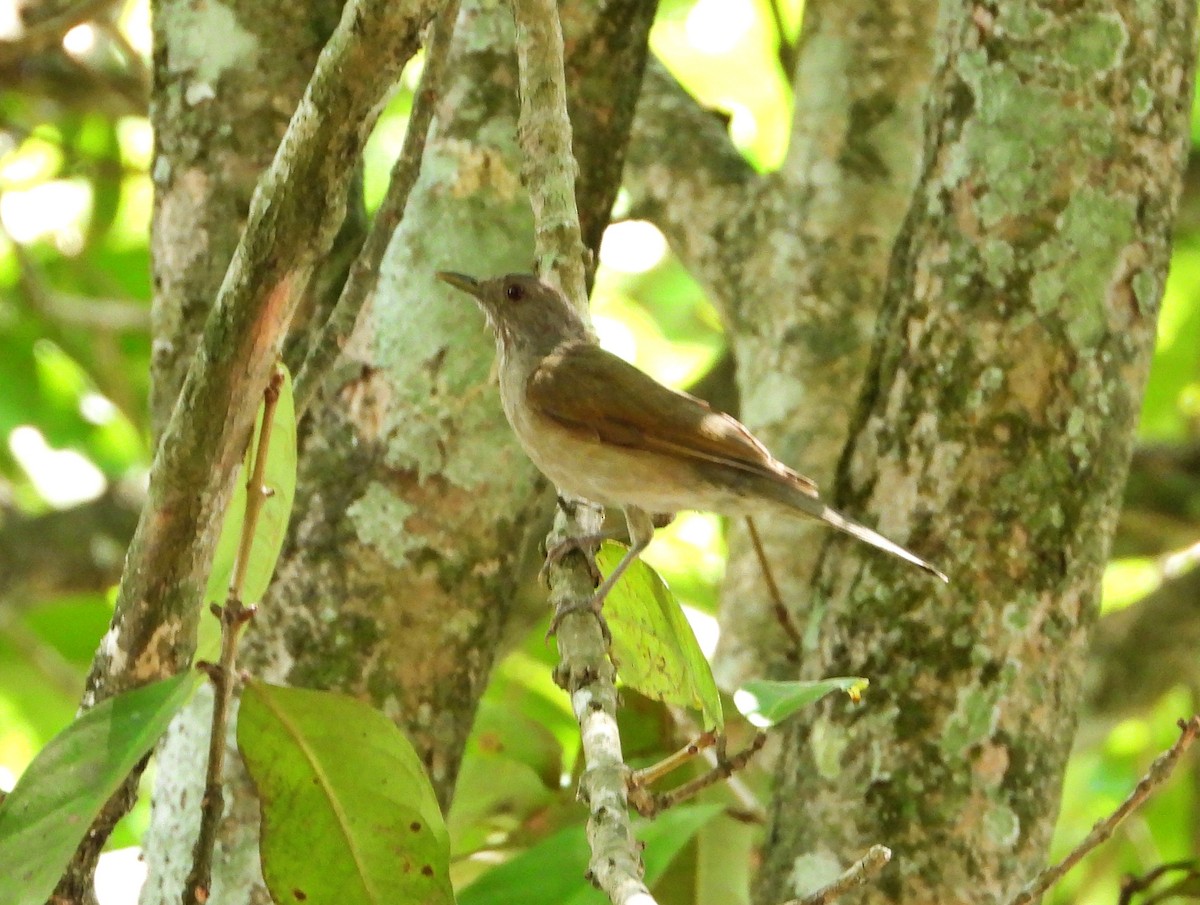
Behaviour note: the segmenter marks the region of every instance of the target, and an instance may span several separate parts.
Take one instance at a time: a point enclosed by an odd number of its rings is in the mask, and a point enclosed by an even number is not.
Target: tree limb
[[[150,475],[148,500],[131,543],[112,626],[99,646],[82,704],[86,708],[114,693],[185,669],[194,649],[199,606],[220,523],[232,489],[232,477],[246,445],[258,403],[280,351],[288,323],[316,265],[329,246],[343,217],[350,161],[357,160],[387,92],[419,44],[420,29],[434,11],[431,0],[396,3],[389,0],[362,0],[346,5],[340,24],[325,49],[273,162],[258,184],[245,228],[159,447]],[[96,858],[115,821],[132,801],[133,787],[128,781],[89,833],[57,893],[68,901],[86,901]]]
[[[560,287],[575,304],[586,308],[586,270],[575,195],[576,163],[571,151],[571,124],[567,114],[561,25],[554,0],[513,0],[521,100],[519,136],[524,154],[523,172],[534,212],[536,256],[539,274],[555,277]],[[579,792],[591,809],[586,832],[592,852],[588,876],[615,904],[654,902],[641,878],[641,863],[625,800],[626,771],[616,719],[615,669],[608,657],[604,629],[595,613],[568,613],[559,627],[558,642],[561,660],[556,677],[571,695],[573,710],[580,726],[585,765]],[[565,562],[551,568],[556,610],[566,601],[589,597],[593,590],[588,570]],[[560,507],[555,535],[582,536],[598,529],[598,513],[593,507]]]

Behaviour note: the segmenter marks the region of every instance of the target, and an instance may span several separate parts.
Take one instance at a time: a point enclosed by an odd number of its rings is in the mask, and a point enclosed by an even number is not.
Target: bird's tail
[[[849,518],[826,504],[818,497],[805,492],[796,486],[787,495],[787,503],[793,507],[800,510],[861,541],[910,563],[949,584],[948,576],[928,562],[873,530]]]

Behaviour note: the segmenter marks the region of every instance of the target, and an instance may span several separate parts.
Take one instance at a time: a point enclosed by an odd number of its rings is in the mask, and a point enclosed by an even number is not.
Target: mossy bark
[[[1093,2],[1065,6],[1016,1],[996,10],[976,4],[951,5],[944,14],[928,117],[924,169],[895,253],[871,370],[836,482],[838,502],[931,558],[952,576],[946,589],[832,539],[821,549],[804,675],[866,674],[874,683],[864,707],[836,700],[786,733],[758,899],[784,899],[877,842],[893,848],[895,860],[860,901],[1005,902],[1041,867],[1054,823],[1062,775],[1073,736],[1083,662],[1127,469],[1169,256],[1171,226],[1186,149],[1195,53],[1194,3]]]

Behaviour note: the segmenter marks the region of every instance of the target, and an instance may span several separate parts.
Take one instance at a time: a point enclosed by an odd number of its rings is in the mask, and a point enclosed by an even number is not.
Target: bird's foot
[[[596,593],[586,598],[561,601],[556,607],[545,637],[547,641],[556,634],[563,619],[571,613],[590,612],[595,616],[600,626],[606,648],[611,647],[612,641],[611,632],[602,611],[603,603],[603,597]]]
[[[539,571],[539,580],[544,587],[549,587],[549,571],[570,553],[577,551],[582,554],[586,562],[593,587],[599,585],[603,577],[595,561],[595,545],[608,538],[608,534],[596,534],[577,537],[567,537],[547,550],[545,561]]]

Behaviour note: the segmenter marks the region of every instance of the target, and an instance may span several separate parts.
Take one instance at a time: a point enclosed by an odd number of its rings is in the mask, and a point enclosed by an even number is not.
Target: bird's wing
[[[816,497],[816,483],[781,464],[736,418],[712,410],[704,401],[666,387],[623,360],[592,343],[572,342],[563,344],[543,360],[527,380],[526,401],[538,413],[559,423],[562,427],[601,443],[649,450],[684,459],[700,459],[723,464],[745,471],[786,479]]]

